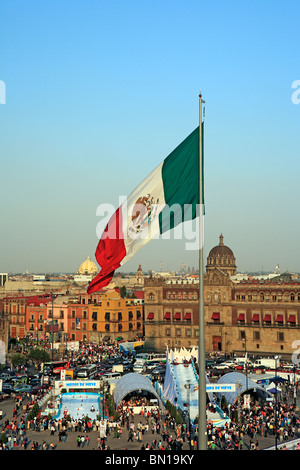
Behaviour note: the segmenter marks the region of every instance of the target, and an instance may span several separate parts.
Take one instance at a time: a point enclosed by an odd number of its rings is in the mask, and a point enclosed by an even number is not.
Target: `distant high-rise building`
[[[0,287],[2,287],[6,284],[5,283],[8,279],[8,273],[0,273]]]

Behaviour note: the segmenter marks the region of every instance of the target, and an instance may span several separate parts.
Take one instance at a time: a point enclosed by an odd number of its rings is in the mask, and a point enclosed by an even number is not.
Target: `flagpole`
[[[199,332],[198,355],[199,378],[198,379],[198,450],[207,450],[207,432],[206,409],[206,377],[205,344],[204,311],[204,301],[203,258],[204,232],[203,222],[204,218],[204,191],[203,184],[204,180],[203,169],[203,147],[202,143],[203,139],[202,120],[202,104],[205,103],[200,92],[199,99],[199,205],[200,209],[199,214]]]

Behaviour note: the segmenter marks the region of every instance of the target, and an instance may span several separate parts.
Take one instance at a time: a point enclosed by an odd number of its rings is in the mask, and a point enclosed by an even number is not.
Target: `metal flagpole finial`
[[[199,94],[199,98],[203,104],[204,103],[206,102],[203,100],[202,99],[202,95],[201,90]]]

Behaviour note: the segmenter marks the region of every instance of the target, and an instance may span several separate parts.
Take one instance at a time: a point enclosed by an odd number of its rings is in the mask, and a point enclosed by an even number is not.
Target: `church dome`
[[[98,269],[94,262],[92,262],[88,256],[86,260],[81,264],[78,270],[78,274],[85,275],[94,275],[98,273]]]
[[[211,249],[208,256],[206,269],[218,268],[222,270],[227,272],[231,276],[236,274],[236,268],[235,259],[234,255],[232,251],[228,246],[224,245],[224,238],[222,233],[219,238],[219,244]]]
[[[224,245],[223,240],[224,238],[222,234],[221,234],[219,238],[219,245],[218,245],[214,247],[210,250],[209,257],[225,257],[223,256],[234,258],[234,255],[232,251],[228,246]]]

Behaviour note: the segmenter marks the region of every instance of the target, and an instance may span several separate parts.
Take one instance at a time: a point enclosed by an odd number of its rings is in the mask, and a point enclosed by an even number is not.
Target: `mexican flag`
[[[194,219],[198,215],[197,206],[199,202],[199,126],[149,175],[145,178],[119,207],[109,221],[101,237],[96,250],[95,257],[101,268],[100,272],[90,283],[87,292],[91,293],[99,290],[109,284],[116,269],[123,265],[136,254],[138,250],[151,240],[160,236],[185,221]],[[202,137],[203,135],[203,121],[202,123]]]

